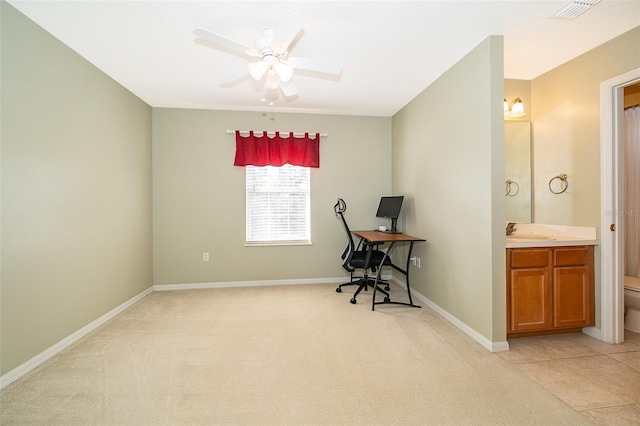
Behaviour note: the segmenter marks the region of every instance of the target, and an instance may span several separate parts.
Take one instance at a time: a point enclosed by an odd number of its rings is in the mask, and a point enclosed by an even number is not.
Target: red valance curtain
[[[234,165],[239,166],[245,166],[249,165],[258,166],[280,166],[287,164],[316,168],[319,168],[319,148],[320,134],[316,133],[314,138],[310,137],[307,132],[304,137],[294,137],[293,132],[289,133],[288,137],[282,137],[279,132],[275,132],[275,136],[269,137],[265,131],[261,136],[256,136],[252,130],[248,136],[241,136],[240,131],[236,131],[236,152]]]

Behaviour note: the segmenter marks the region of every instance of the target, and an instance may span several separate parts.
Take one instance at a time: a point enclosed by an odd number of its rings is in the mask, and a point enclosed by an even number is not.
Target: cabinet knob
[[[614,232],[616,228],[615,224],[611,224],[610,227],[610,231]]]

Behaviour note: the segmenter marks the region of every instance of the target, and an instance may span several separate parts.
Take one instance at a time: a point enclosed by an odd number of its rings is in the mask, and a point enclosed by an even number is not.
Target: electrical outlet
[[[208,262],[209,260],[209,254],[208,252],[204,252],[202,258],[203,261]]]
[[[421,261],[420,257],[416,257],[416,265],[419,269],[421,266]]]

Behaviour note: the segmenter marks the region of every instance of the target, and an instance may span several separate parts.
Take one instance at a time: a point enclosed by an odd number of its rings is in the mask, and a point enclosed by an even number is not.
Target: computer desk
[[[386,251],[385,258],[383,258],[377,270],[375,281],[373,287],[372,310],[375,310],[375,305],[382,304],[397,304],[419,308],[422,306],[413,304],[412,299],[409,280],[409,269],[414,242],[423,242],[427,240],[421,238],[415,237],[401,233],[392,233],[382,232],[375,230],[365,230],[363,231],[352,231],[353,234],[361,238],[365,244],[374,245],[380,245],[386,243],[391,243]],[[404,275],[406,284],[409,303],[403,302],[391,301],[389,297],[385,297],[384,301],[380,302],[376,302],[376,294],[377,284],[380,280],[382,268],[387,257],[391,256],[391,251],[397,243],[405,243],[409,242],[409,248],[406,263],[406,268],[403,269],[391,262],[391,267]]]

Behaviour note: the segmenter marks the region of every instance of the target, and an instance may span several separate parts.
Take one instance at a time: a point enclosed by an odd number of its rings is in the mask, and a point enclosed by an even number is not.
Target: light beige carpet
[[[588,420],[496,355],[478,345],[431,310],[388,305],[370,311],[371,292],[361,294],[358,305],[349,304],[352,288],[336,294],[334,284],[155,292],[49,362],[0,392],[0,421],[2,425],[165,425],[169,424],[214,425],[520,425],[589,424]],[[404,291],[395,286],[392,292],[400,297]]]

